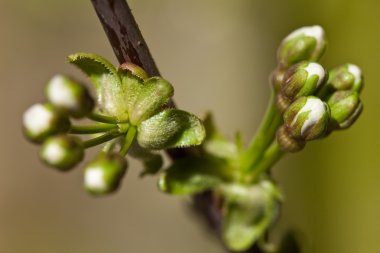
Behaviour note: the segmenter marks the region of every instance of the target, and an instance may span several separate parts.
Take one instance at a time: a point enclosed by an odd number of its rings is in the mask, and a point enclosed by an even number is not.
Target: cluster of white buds
[[[327,72],[317,61],[322,57],[326,47],[326,41],[323,29],[319,26],[312,26],[298,29],[287,36],[282,42],[278,50],[278,65],[272,73],[272,84],[276,92],[276,101],[278,109],[283,116],[284,124],[278,131],[277,136],[278,142],[283,149],[289,152],[295,152],[301,150],[307,141],[324,137],[334,130],[347,128],[352,125],[359,116],[363,107],[359,97],[363,84],[362,72],[359,67],[353,64],[345,64]]]
[[[68,135],[72,127],[69,117],[80,118],[87,116],[94,109],[94,101],[90,95],[86,87],[70,78],[62,75],[56,75],[50,80],[46,86],[46,96],[49,102],[44,104],[36,104],[27,109],[23,116],[23,130],[26,137],[31,141],[42,145],[40,152],[40,157],[42,161],[48,165],[61,171],[66,171],[72,168],[80,162],[84,156],[84,146],[82,140],[76,137]]]

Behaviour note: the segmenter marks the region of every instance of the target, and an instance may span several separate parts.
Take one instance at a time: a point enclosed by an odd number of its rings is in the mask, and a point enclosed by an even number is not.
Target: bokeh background
[[[288,229],[294,229],[302,239],[305,252],[328,253],[380,252],[380,177],[379,96],[380,22],[380,2],[371,0],[290,0],[286,1],[266,0],[160,0],[130,0],[130,4],[149,46],[164,77],[171,81],[176,89],[175,98],[180,107],[201,115],[208,110],[213,111],[220,129],[231,138],[239,128],[247,141],[254,132],[264,112],[269,95],[268,74],[275,65],[275,51],[281,40],[287,33],[301,26],[319,24],[325,28],[330,44],[322,63],[329,68],[342,63],[353,62],[362,67],[366,80],[366,86],[362,96],[365,106],[364,114],[349,131],[335,133],[326,140],[310,143],[302,153],[287,156],[273,170],[285,194],[286,200],[280,222],[274,230],[277,235]],[[55,73],[68,73],[84,79],[83,75],[65,62],[66,55],[80,51],[94,52],[104,56],[116,64],[116,60],[89,1],[59,0],[0,0],[0,104],[1,108],[0,141],[0,253],[45,253],[198,252],[224,252],[219,243],[186,208],[187,199],[167,196],[157,191],[155,178],[138,179],[140,164],[133,162],[118,194],[104,198],[92,198],[81,189],[81,168],[66,174],[57,173],[41,165],[36,154],[38,149],[23,139],[20,124],[23,111],[33,103],[44,100],[43,89],[47,80]]]

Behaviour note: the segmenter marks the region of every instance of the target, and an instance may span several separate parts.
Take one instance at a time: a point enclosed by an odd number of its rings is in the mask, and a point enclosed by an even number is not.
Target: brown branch
[[[105,31],[111,45],[120,64],[127,62],[131,62],[140,66],[151,76],[160,76],[159,71],[149,50],[135,20],[127,3],[125,0],[91,0],[92,3]],[[220,237],[221,218],[221,214],[216,201],[210,192],[194,195],[194,207],[196,212],[200,214]],[[175,160],[192,154],[188,149],[174,149],[167,151],[170,157]],[[256,246],[245,253],[262,253]],[[171,101],[168,106],[175,107],[174,101]]]

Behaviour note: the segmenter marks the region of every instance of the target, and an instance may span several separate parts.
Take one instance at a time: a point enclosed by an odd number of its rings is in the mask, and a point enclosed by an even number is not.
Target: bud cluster
[[[26,137],[34,143],[41,144],[41,148],[39,154],[41,160],[47,165],[60,171],[68,171],[73,168],[83,160],[87,143],[77,136],[70,135],[78,128],[71,124],[70,118],[77,119],[83,118],[89,116],[93,111],[95,104],[87,88],[82,84],[66,76],[60,75],[56,75],[50,80],[46,86],[46,95],[48,103],[40,104],[36,104],[27,109],[23,116],[23,130]],[[89,192],[97,195],[110,192],[117,188],[117,186],[125,171],[127,162],[125,158],[117,154],[115,155],[104,154],[97,159],[91,162],[86,166],[85,175],[85,187]],[[96,172],[93,171],[96,164]]]
[[[327,44],[323,30],[320,26],[302,27],[293,32],[283,40],[278,50],[278,65],[272,73],[271,79],[276,93],[276,102],[278,109],[283,116],[284,124],[278,131],[277,136],[278,142],[283,149],[289,152],[295,152],[301,150],[307,141],[313,140],[324,137],[334,130],[349,128],[359,116],[363,108],[359,96],[363,86],[363,80],[360,68],[353,64],[345,64],[328,71],[318,63],[325,50]]]
[[[127,168],[126,154],[131,150],[131,155],[143,161],[144,169],[142,175],[157,173],[163,163],[161,156],[153,153],[149,150],[198,145],[203,141],[205,134],[203,124],[195,115],[187,112],[166,107],[165,105],[173,95],[174,89],[169,82],[159,77],[149,78],[146,72],[140,67],[131,63],[124,63],[117,69],[105,59],[97,55],[85,53],[79,53],[69,56],[69,61],[81,69],[90,79],[96,90],[97,96],[96,103],[85,86],[69,77],[61,75],[54,76],[46,85],[45,94],[48,102],[31,106],[23,115],[23,132],[30,141],[41,145],[39,156],[45,164],[60,171],[68,171],[73,168],[83,160],[86,148],[94,147],[101,144],[105,144],[102,152],[97,158],[86,165],[84,173],[84,188],[93,195],[101,195],[113,192],[118,188]],[[85,125],[75,125],[79,119],[85,119],[93,122]],[[78,134],[90,136],[83,139],[79,138]]]

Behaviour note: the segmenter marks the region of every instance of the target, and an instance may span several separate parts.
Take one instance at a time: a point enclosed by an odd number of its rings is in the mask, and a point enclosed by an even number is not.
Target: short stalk
[[[120,154],[124,156],[128,153],[128,151],[134,140],[137,132],[136,127],[132,126],[130,127],[129,127],[128,131],[125,137],[125,139],[120,151]]]
[[[262,159],[253,167],[250,174],[249,175],[250,182],[254,182],[258,179],[260,175],[267,171],[272,167],[273,167],[276,162],[278,162],[285,153],[280,147],[280,146],[277,141],[274,141],[271,145],[265,152],[263,155]]]
[[[97,137],[83,142],[83,146],[86,148],[89,148],[104,143],[113,139],[123,134],[118,131],[112,130],[102,135]]]
[[[272,91],[268,107],[262,122],[254,138],[251,142],[248,148],[243,156],[243,166],[245,171],[249,171],[255,164],[259,162],[267,148],[273,141],[275,137],[278,127],[282,124],[282,119],[277,109],[275,101],[275,93],[276,92]]]
[[[90,134],[106,132],[118,128],[118,126],[114,124],[100,124],[96,125],[78,126],[71,126],[69,133],[74,134]]]
[[[116,118],[115,117],[103,115],[95,113],[92,113],[88,115],[87,118],[91,119],[91,120],[103,123],[111,124],[128,123],[126,122],[122,122]]]

